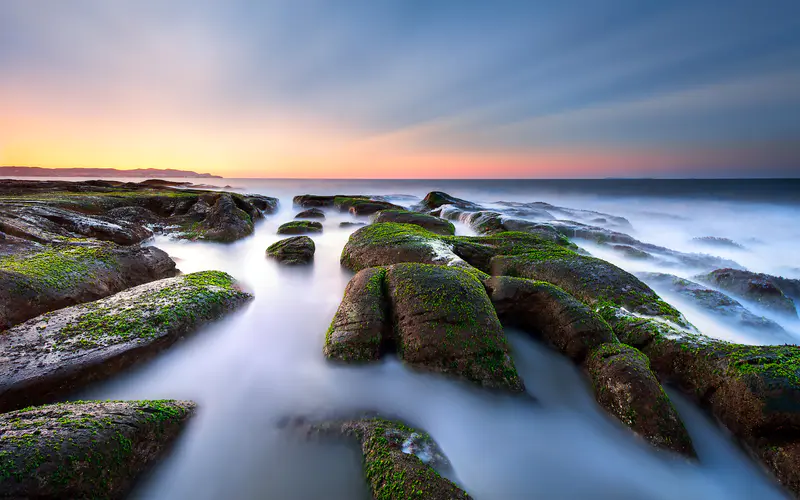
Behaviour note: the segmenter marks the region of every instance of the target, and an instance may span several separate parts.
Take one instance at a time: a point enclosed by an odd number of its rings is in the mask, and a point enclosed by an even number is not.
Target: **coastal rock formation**
[[[708,246],[715,247],[724,247],[736,249],[744,249],[744,246],[728,238],[708,236],[698,237],[692,238],[692,242],[697,243]]]
[[[428,210],[434,210],[445,205],[451,205],[463,210],[477,211],[483,209],[478,205],[469,201],[454,197],[444,192],[435,191],[427,194],[421,203],[422,207]]]
[[[123,401],[62,403],[25,409],[0,415],[0,498],[125,498],[139,477],[145,472],[166,452],[195,411],[195,404],[189,401]]]
[[[451,222],[437,217],[425,214],[403,210],[381,210],[375,214],[372,220],[373,223],[391,222],[417,225],[433,233],[444,235],[455,235],[455,228]]]
[[[302,265],[310,263],[313,259],[315,251],[315,243],[307,236],[297,236],[281,240],[269,246],[266,252],[267,256],[274,258],[282,264],[289,265]]]
[[[239,208],[230,194],[223,193],[216,200],[214,204],[205,213],[203,220],[192,228],[193,239],[199,239],[223,242],[231,242],[240,239],[253,233],[254,227],[252,215]]]
[[[295,219],[319,219],[323,220],[326,218],[325,213],[321,210],[317,208],[312,208],[299,212],[295,217]]]
[[[84,302],[100,299],[131,287],[159,279],[174,276],[176,272],[175,264],[166,253],[156,247],[123,247],[112,244],[81,244],[33,245],[21,243],[11,246],[6,245],[2,251],[8,255],[0,256],[0,331],[43,313]]]
[[[277,234],[294,234],[317,233],[322,232],[323,228],[321,223],[314,221],[309,221],[302,220],[298,221],[293,221],[282,224],[277,230]]]
[[[481,282],[469,272],[453,267],[406,263],[390,266],[385,269],[367,269],[356,275],[348,286],[345,297],[326,337],[325,353],[328,357],[349,361],[368,361],[387,351],[396,351],[402,361],[420,370],[443,373],[465,379],[486,387],[507,389],[516,392],[523,391],[523,386],[510,358],[501,325]]]
[[[331,422],[316,425],[307,433],[311,436],[344,436],[356,439],[361,448],[365,478],[369,484],[375,499],[410,499],[415,498],[435,500],[467,500],[472,498],[451,481],[441,476],[433,467],[447,464],[446,459],[430,436],[425,432],[410,428],[402,423],[381,418],[372,418],[353,421]]]
[[[134,364],[146,360],[202,326],[245,304],[252,296],[239,290],[230,276],[219,271],[205,271],[144,284],[94,302],[86,303],[48,313],[11,328],[0,337],[0,411],[6,411],[63,397],[91,382],[104,379]]]
[[[726,291],[733,295],[756,303],[765,309],[794,318],[798,317],[794,301],[782,291],[778,280],[769,275],[734,269],[719,269],[705,275],[697,276],[696,279]]]
[[[640,436],[656,447],[691,457],[695,455],[691,439],[670,400],[650,368],[648,358],[637,349],[627,345],[618,343],[607,343],[594,350],[586,363],[597,401],[601,406]]]

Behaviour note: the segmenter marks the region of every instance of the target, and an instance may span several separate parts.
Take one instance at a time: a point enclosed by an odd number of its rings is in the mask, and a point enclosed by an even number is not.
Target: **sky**
[[[208,172],[230,177],[409,178],[783,177],[800,177],[800,0],[549,1],[455,0],[0,0],[0,164],[54,167],[174,168]]]

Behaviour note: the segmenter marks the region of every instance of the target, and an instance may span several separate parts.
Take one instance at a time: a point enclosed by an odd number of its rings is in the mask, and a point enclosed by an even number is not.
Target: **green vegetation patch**
[[[93,272],[103,267],[107,268],[116,268],[118,264],[111,245],[89,246],[65,245],[47,246],[42,250],[35,253],[20,255],[13,255],[0,258],[0,271],[17,274],[27,283],[38,288],[49,288],[61,291],[69,289],[77,281],[84,281],[92,279]]]

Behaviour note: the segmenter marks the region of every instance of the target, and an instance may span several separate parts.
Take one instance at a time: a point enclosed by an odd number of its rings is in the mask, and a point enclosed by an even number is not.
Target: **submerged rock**
[[[278,229],[277,234],[293,234],[316,233],[322,232],[323,228],[321,223],[314,221],[309,221],[302,220],[298,221],[293,221],[282,224]]]
[[[648,358],[637,349],[627,345],[618,343],[607,343],[594,350],[586,363],[597,401],[601,406],[640,436],[656,447],[692,457],[695,455],[691,439],[670,400],[657,379],[651,371]]]
[[[307,236],[297,236],[281,240],[271,245],[267,249],[266,254],[270,257],[275,258],[278,262],[288,265],[300,265],[309,264],[313,259],[315,251],[315,243]]]
[[[410,499],[415,498],[437,500],[467,500],[472,498],[451,481],[441,476],[431,465],[446,463],[446,459],[428,433],[410,428],[402,423],[378,418],[351,421],[323,423],[315,426],[308,433],[312,435],[335,436],[345,436],[355,438],[361,446],[365,478],[372,489],[373,497],[377,499]]]
[[[344,221],[339,223],[339,227],[343,228],[350,227],[359,227],[364,226],[367,224],[363,222],[349,221]]]
[[[793,345],[777,346],[753,346],[730,343],[677,329],[663,322],[633,316],[619,309],[603,308],[602,312],[621,341],[638,348],[648,356],[652,368],[662,381],[673,383],[705,407],[764,462],[773,471],[780,482],[796,495],[800,495],[800,470],[796,466],[800,457],[800,386],[800,349]]]
[[[744,249],[744,246],[728,238],[720,237],[707,236],[703,237],[698,237],[692,238],[693,242],[709,246],[718,247],[723,247],[739,249]]]
[[[104,299],[51,312],[28,321],[0,334],[0,411],[6,411],[63,397],[91,382],[102,380],[136,363],[144,361],[200,327],[245,304],[252,296],[239,290],[230,276],[219,271],[205,271],[140,285]]]
[[[372,221],[376,223],[390,222],[416,225],[434,233],[444,235],[455,235],[455,227],[448,221],[437,217],[425,214],[403,210],[383,210],[376,213]]]
[[[615,251],[623,255],[628,258],[633,259],[653,259],[653,256],[647,252],[628,245],[612,245],[611,248]]]
[[[100,299],[130,287],[176,275],[175,263],[166,253],[156,247],[121,247],[113,244],[65,245],[23,245],[14,247],[16,251],[0,258],[0,331],[43,313],[83,302]]]
[[[323,220],[326,218],[325,213],[321,210],[317,208],[312,208],[299,212],[295,217],[295,219],[319,219]]]
[[[775,278],[769,275],[734,269],[719,269],[705,275],[697,276],[696,279],[710,284],[741,298],[752,301],[768,310],[795,318],[798,316],[794,301],[783,293]]]
[[[25,409],[0,415],[0,498],[125,498],[137,481],[166,452],[196,410],[193,402],[164,400],[160,401],[122,401],[62,403]]]
[[[482,208],[478,205],[469,201],[454,197],[446,193],[437,191],[434,191],[427,194],[421,203],[421,206],[428,210],[433,210],[443,206],[444,205],[451,205],[464,210],[481,210]]]

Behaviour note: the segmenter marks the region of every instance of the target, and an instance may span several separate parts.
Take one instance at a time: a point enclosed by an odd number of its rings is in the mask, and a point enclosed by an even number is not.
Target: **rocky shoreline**
[[[569,359],[584,373],[599,406],[614,420],[657,449],[696,461],[693,443],[662,384],[678,388],[719,421],[794,496],[800,495],[800,360],[796,345],[749,346],[708,338],[645,283],[667,287],[748,328],[781,332],[775,322],[759,316],[728,294],[795,318],[798,281],[752,273],[733,262],[710,255],[682,253],[641,242],[622,231],[631,230],[630,222],[618,216],[539,203],[496,202],[489,207],[433,191],[415,206],[400,206],[381,197],[364,195],[297,195],[292,202],[301,212],[278,228],[278,235],[319,234],[327,211],[341,211],[368,223],[354,231],[341,252],[341,265],[353,273],[321,349],[330,362],[363,365],[391,354],[413,369],[528,398],[505,338],[504,327],[516,327]],[[156,463],[196,409],[192,402],[156,401],[58,403],[89,383],[105,379],[153,356],[210,322],[246,305],[251,298],[229,275],[215,270],[182,275],[168,254],[144,243],[156,232],[181,239],[232,242],[253,234],[255,222],[278,210],[277,198],[181,188],[160,183],[0,181],[0,413],[0,497],[124,497],[144,470]],[[412,451],[424,445],[436,450],[433,438],[400,422],[377,417],[316,421],[308,435],[350,436],[361,446],[365,477],[376,498],[471,498],[455,483],[439,475],[434,464]],[[694,282],[667,275],[634,275],[581,249],[582,240],[644,258],[688,264],[706,270]],[[312,265],[315,248],[312,238],[303,235],[286,238],[267,248],[265,257],[284,265]],[[457,235],[453,220],[467,225],[477,236]]]

